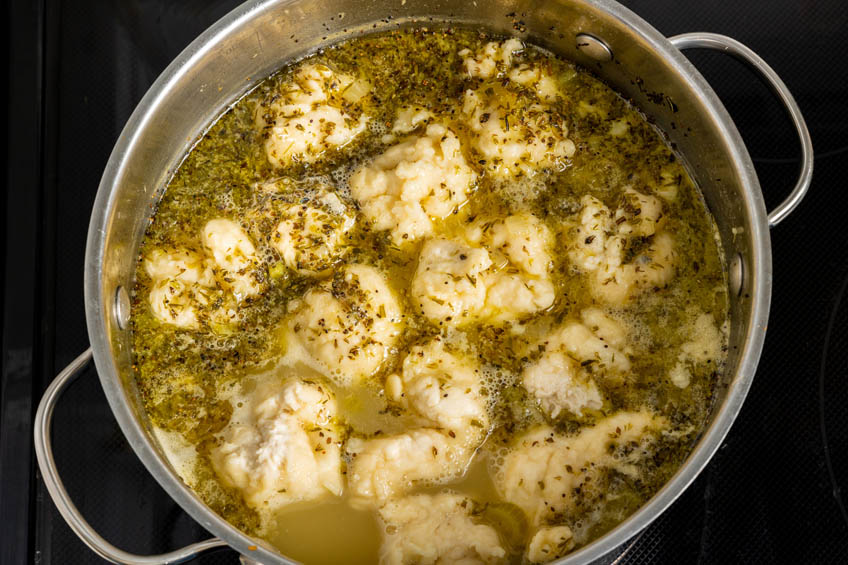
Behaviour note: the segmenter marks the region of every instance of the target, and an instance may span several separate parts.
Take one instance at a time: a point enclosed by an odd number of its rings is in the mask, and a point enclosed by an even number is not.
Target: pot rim
[[[110,156],[97,191],[88,232],[84,268],[85,310],[89,337],[100,382],[116,420],[138,458],[167,493],[198,523],[241,553],[263,562],[295,563],[264,546],[264,542],[244,534],[208,508],[158,454],[129,404],[112,356],[105,303],[112,296],[104,296],[101,280],[106,240],[111,218],[118,204],[115,190],[122,175],[126,156],[132,152],[153,110],[167,102],[167,97],[186,70],[230,32],[263,13],[296,0],[250,0],[227,14],[200,35],[173,60],[152,85],[137,106],[122,131]],[[751,328],[743,345],[736,374],[728,386],[725,399],[691,453],[669,481],[644,505],[606,534],[556,562],[565,565],[591,562],[605,555],[634,537],[669,507],[701,472],[719,447],[736,417],[751,385],[763,346],[772,288],[772,260],[767,215],[758,180],[747,149],[727,111],[709,84],[681,52],[663,35],[629,9],[611,0],[582,0],[617,19],[639,36],[661,57],[673,63],[682,77],[694,87],[701,104],[709,110],[720,134],[728,142],[729,156],[744,188],[742,201],[751,219],[752,248],[748,279],[751,283]]]

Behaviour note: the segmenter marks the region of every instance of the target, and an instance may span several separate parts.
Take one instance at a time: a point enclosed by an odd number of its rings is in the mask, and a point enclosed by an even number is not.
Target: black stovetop
[[[633,0],[624,3],[667,35],[694,30],[725,33],[746,43],[771,63],[796,96],[812,132],[817,158],[814,184],[802,207],[772,232],[774,259],[774,297],[765,348],[750,395],[726,440],[697,481],[618,559],[620,563],[693,562],[848,563],[848,519],[840,490],[848,481],[848,316],[848,251],[845,207],[840,206],[848,174],[848,66],[844,52],[848,31],[848,4],[842,0],[750,0],[746,2]],[[99,563],[62,521],[36,474],[31,445],[31,421],[39,396],[56,372],[87,347],[82,288],[84,246],[89,214],[101,173],[115,140],[138,100],[162,69],[195,36],[234,6],[237,0],[9,0],[9,89],[7,93],[8,159],[3,238],[3,341],[0,446],[0,563]],[[155,484],[127,445],[112,416],[93,371],[86,372],[64,397],[54,419],[56,459],[69,492],[87,518],[106,538],[123,549],[140,553],[162,552],[208,536]],[[795,181],[799,150],[788,122],[768,90],[740,64],[716,54],[694,53],[692,57],[729,108],[749,147],[770,207],[781,200]],[[226,551],[199,559],[197,563],[238,563],[235,553]]]

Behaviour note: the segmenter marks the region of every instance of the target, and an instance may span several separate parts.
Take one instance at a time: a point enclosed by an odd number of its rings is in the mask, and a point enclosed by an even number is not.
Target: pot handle
[[[725,52],[750,65],[766,82],[784,105],[796,129],[800,139],[802,155],[799,179],[789,196],[768,215],[769,227],[774,227],[782,221],[798,206],[805,196],[810,186],[812,178],[814,156],[810,134],[798,105],[784,83],[770,66],[752,50],[735,39],[719,34],[704,32],[693,32],[674,36],[668,39],[677,49],[704,48]]]
[[[170,564],[181,563],[193,558],[209,549],[225,546],[225,542],[216,538],[205,540],[165,554],[148,556],[140,556],[129,553],[115,547],[98,534],[85,520],[71,500],[59,476],[54,460],[51,441],[51,428],[53,411],[64,389],[71,384],[92,359],[92,351],[90,347],[75,359],[54,379],[45,392],[37,409],[34,425],[34,444],[38,465],[43,479],[49,493],[57,508],[69,526],[88,547],[103,559],[116,564],[137,565]]]

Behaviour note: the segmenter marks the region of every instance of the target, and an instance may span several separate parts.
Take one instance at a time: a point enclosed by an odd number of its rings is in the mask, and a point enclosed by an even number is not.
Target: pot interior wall
[[[320,47],[361,33],[390,29],[413,22],[429,26],[466,23],[480,25],[505,34],[515,34],[589,68],[643,110],[665,132],[683,156],[717,220],[727,261],[740,256],[747,274],[740,295],[732,297],[732,344],[726,374],[740,379],[736,369],[752,331],[751,317],[755,267],[763,258],[756,256],[754,211],[763,208],[758,187],[744,164],[749,162],[743,149],[741,160],[707,106],[704,91],[684,80],[677,69],[654,46],[617,16],[627,12],[619,6],[602,2],[596,5],[573,0],[452,2],[427,0],[359,2],[349,0],[299,0],[288,2],[251,3],[239,9],[240,15],[227,25],[217,24],[166,70],[130,120],[111,160],[99,192],[111,193],[106,209],[97,211],[106,229],[100,257],[88,257],[88,267],[101,267],[100,302],[88,308],[98,309],[106,327],[92,329],[110,338],[115,371],[99,370],[105,385],[117,373],[123,382],[123,394],[149,433],[130,370],[130,334],[113,321],[114,298],[117,287],[132,288],[137,251],[152,208],[186,151],[216,116],[264,77],[288,61],[305,56]],[[616,55],[611,62],[598,63],[577,49],[575,35],[586,32],[604,40]],[[716,397],[717,409],[724,402],[726,387]],[[148,441],[158,450],[152,434]]]

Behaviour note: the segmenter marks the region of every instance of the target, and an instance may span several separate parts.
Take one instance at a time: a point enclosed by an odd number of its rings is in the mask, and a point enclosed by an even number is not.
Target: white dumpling
[[[202,251],[179,249],[168,251],[160,249],[153,250],[144,260],[145,270],[151,278],[151,287],[148,299],[154,316],[161,322],[185,329],[198,329],[203,321],[214,331],[229,333],[239,318],[239,303],[261,292],[263,288],[255,247],[243,229],[237,224],[227,219],[219,218],[208,221],[201,231]]]
[[[541,169],[549,168],[562,169],[575,151],[575,144],[567,137],[568,129],[563,119],[544,104],[523,99],[514,92],[501,88],[478,90],[467,90],[464,96],[462,112],[473,135],[474,146],[485,162],[486,171],[499,176],[531,175]]]
[[[674,240],[670,233],[661,230],[663,222],[662,203],[655,197],[628,190],[625,195],[624,204],[614,213],[598,199],[588,195],[583,196],[578,228],[574,231],[570,245],[569,257],[576,267],[590,275],[592,293],[597,298],[607,303],[618,304],[624,303],[643,289],[666,286],[675,275],[676,250]],[[649,241],[645,249],[629,262],[625,262],[625,252],[630,238],[649,237]]]
[[[676,272],[675,264],[677,259],[677,252],[673,236],[667,231],[663,231],[656,234],[645,251],[634,259],[634,261],[630,264],[633,270],[633,277],[637,286],[644,288],[663,287],[671,281]]]
[[[475,225],[473,240],[485,242],[489,248],[501,252],[513,264],[529,275],[537,277],[544,277],[548,276],[552,266],[550,251],[552,237],[547,227],[534,215],[526,213],[509,216],[486,227],[479,224]]]
[[[550,253],[552,238],[549,229],[537,218],[528,212],[511,216],[494,222],[484,229],[485,224],[478,223],[470,235],[471,241],[480,241],[495,256],[493,269],[483,275],[487,290],[486,306],[482,316],[493,321],[503,321],[521,318],[546,309],[554,303],[555,291],[551,278],[553,264]]]
[[[392,125],[391,134],[406,134],[412,132],[418,127],[423,124],[429,123],[434,117],[433,113],[427,109],[419,106],[407,106],[400,109]]]
[[[580,365],[566,354],[560,351],[545,352],[542,357],[525,368],[522,374],[522,383],[531,396],[535,398],[542,410],[552,418],[556,418],[561,413],[565,411],[581,416],[585,410],[599,410],[603,405],[603,399],[594,380],[582,372]]]
[[[426,241],[420,252],[418,265],[412,283],[411,291],[423,313],[429,320],[440,321],[453,325],[459,325],[476,320],[485,307],[487,288],[481,275],[493,265],[487,251],[480,247],[471,247],[468,243],[444,238],[435,238]]]
[[[343,487],[339,430],[334,422],[336,411],[335,400],[326,387],[317,383],[299,380],[290,380],[277,391],[272,385],[261,387],[233,416],[230,423],[219,436],[220,443],[211,450],[210,457],[213,467],[223,483],[240,491],[247,505],[261,511],[271,511],[291,503],[342,494]]]
[[[420,565],[492,564],[505,562],[506,553],[493,526],[476,522],[472,516],[474,505],[471,500],[461,495],[449,493],[434,495],[421,494],[391,501],[380,509],[379,514],[384,527],[383,541],[380,552],[380,564],[385,565],[406,565],[414,563]]]
[[[391,436],[367,439],[353,438],[346,444],[349,457],[348,475],[351,492],[360,505],[372,505],[409,491],[420,483],[435,483],[455,478],[464,473],[476,450],[485,437],[489,424],[485,402],[480,390],[481,382],[480,370],[470,361],[448,351],[439,338],[422,345],[413,347],[404,361],[402,374],[390,376],[385,387],[390,399],[410,409],[424,426]]]
[[[434,230],[434,222],[449,215],[466,201],[476,179],[476,174],[468,165],[462,153],[459,140],[453,132],[439,124],[430,124],[422,136],[414,136],[391,147],[372,161],[359,168],[350,178],[351,195],[359,202],[362,212],[377,230],[388,230],[395,243],[399,244],[432,234]]]
[[[624,243],[620,238],[611,242],[616,250],[611,254],[614,258],[612,262],[602,266],[596,273],[594,284],[591,287],[595,296],[608,304],[622,304],[645,289],[665,287],[672,280],[676,272],[675,266],[677,258],[676,247],[672,235],[665,231],[656,234],[642,253],[629,263],[621,264],[620,260],[624,253]]]
[[[460,51],[459,55],[463,57],[463,67],[469,77],[483,79],[505,79],[520,86],[531,89],[542,101],[552,101],[561,93],[549,71],[538,63],[525,63],[515,64],[515,54],[521,53],[524,49],[522,42],[515,37],[502,42],[489,42],[475,52],[467,48]]]
[[[412,282],[412,295],[424,315],[434,323],[459,326],[478,320],[501,322],[522,318],[548,308],[555,300],[555,290],[550,277],[553,265],[549,251],[552,239],[549,231],[543,223],[530,214],[521,214],[494,221],[479,221],[470,227],[464,239],[436,238],[425,243],[420,252],[418,266]]]
[[[373,267],[360,264],[348,265],[332,278],[311,289],[300,299],[292,301],[289,305],[291,315],[288,325],[290,332],[290,345],[302,347],[314,368],[343,385],[372,374],[379,369],[402,330],[402,312],[395,296],[382,273]]]
[[[170,279],[179,281],[189,285],[198,284],[202,286],[209,286],[214,285],[214,279],[203,255],[184,249],[167,252],[157,248],[145,259],[145,270],[152,279],[157,280]]]
[[[579,222],[574,239],[573,248],[569,253],[572,262],[582,270],[594,272],[611,263],[618,265],[621,261],[620,255],[612,256],[618,249],[608,240],[614,237],[614,223],[609,208],[596,198],[586,194],[581,200],[581,210],[579,216]]]
[[[670,204],[675,201],[677,197],[678,191],[682,181],[682,177],[679,170],[663,169],[660,173],[658,182],[654,189],[655,194]]]
[[[490,41],[475,53],[465,48],[458,53],[463,59],[463,68],[470,77],[488,79],[501,76],[512,66],[513,54],[523,51],[524,47],[521,41],[515,37],[503,42]]]
[[[315,275],[329,268],[339,260],[344,252],[343,242],[345,236],[354,225],[356,219],[334,192],[326,192],[308,201],[289,205],[283,212],[283,216],[272,236],[272,244],[280,254],[286,266],[302,275]]]
[[[605,322],[615,329],[611,331],[601,330],[596,326],[589,327],[587,324],[576,321],[567,322],[560,328],[554,331],[545,341],[547,351],[562,350],[579,362],[593,365],[593,368],[610,372],[623,373],[629,371],[631,366],[629,358],[624,349],[620,349],[622,342],[621,335],[624,331],[619,323],[608,316]],[[603,335],[614,336],[610,342]]]
[[[507,454],[494,477],[496,488],[503,498],[523,509],[532,523],[537,525],[573,510],[575,493],[591,498],[597,489],[603,488],[602,473],[608,468],[627,475],[636,475],[635,463],[648,452],[648,444],[665,425],[665,419],[645,410],[631,412],[620,412],[599,421],[593,426],[584,428],[574,435],[562,435],[547,426],[540,426],[520,436]]]
[[[149,304],[154,315],[160,322],[182,328],[195,328],[199,326],[196,307],[193,303],[191,290],[186,284],[176,280],[160,279],[153,282],[149,295]]]
[[[573,534],[570,528],[565,525],[543,527],[536,531],[527,547],[526,555],[529,562],[534,563],[546,563],[563,556],[569,552],[574,546]]]
[[[314,162],[328,150],[345,146],[364,130],[369,119],[364,113],[356,120],[348,111],[344,93],[354,83],[354,79],[344,74],[335,72],[325,65],[318,63],[305,65],[297,71],[291,82],[284,85],[278,99],[274,98],[269,104],[258,106],[256,114],[257,124],[265,133],[265,149],[268,160],[274,167],[283,167],[293,162]]]
[[[412,106],[404,106],[399,109],[392,123],[391,130],[381,137],[381,142],[385,144],[390,144],[396,142],[399,136],[411,133],[417,129],[433,122],[436,117],[429,109],[421,106],[414,105]]]
[[[426,344],[412,347],[404,360],[401,375],[390,375],[387,384],[387,392],[390,399],[412,409],[429,423],[448,430],[461,430],[474,420],[481,424],[487,420],[485,403],[480,390],[481,380],[480,369],[464,359],[447,351],[441,339],[435,338]]]
[[[152,252],[144,261],[145,270],[152,280],[148,300],[153,314],[161,322],[183,328],[195,328],[199,325],[197,308],[199,299],[205,290],[215,286],[215,280],[204,256],[184,249],[169,252],[157,249]]]
[[[217,218],[206,223],[201,233],[202,242],[216,264],[216,272],[217,278],[222,287],[231,292],[238,302],[259,293],[261,289],[261,283],[257,280],[258,268],[258,261],[255,247],[243,229],[234,221],[222,218]]]
[[[651,195],[646,195],[628,187],[623,194],[622,203],[615,213],[615,222],[619,233],[623,235],[645,237],[655,235],[665,222],[662,200]]]
[[[597,308],[587,308],[581,312],[582,322],[572,320],[555,330],[537,346],[544,351],[539,359],[529,364],[522,373],[522,381],[525,388],[537,401],[544,412],[553,419],[565,411],[581,417],[586,410],[597,410],[602,408],[604,400],[594,379],[598,376],[617,382],[630,367],[626,344],[626,331],[622,324]]]
[[[472,449],[460,438],[451,438],[448,434],[432,428],[420,428],[396,435],[369,439],[351,438],[346,445],[346,452],[349,459],[347,476],[349,488],[355,504],[362,507],[373,506],[409,491],[422,483],[429,484],[455,478],[464,472],[474,453],[475,445]]]
[[[607,314],[599,308],[595,307],[589,307],[582,310],[580,314],[581,320],[585,326],[606,344],[621,351],[625,350],[627,343],[627,330],[622,323]],[[627,370],[628,366],[624,366],[620,370]]]
[[[529,64],[525,63],[517,66],[510,70],[507,75],[508,79],[514,83],[530,89],[537,95],[539,99],[545,102],[550,102],[555,101],[557,97],[563,96],[554,78],[547,69],[537,64]]]
[[[669,378],[673,384],[681,388],[685,388],[691,383],[691,367],[701,364],[710,364],[716,368],[722,358],[723,348],[726,341],[725,332],[716,325],[713,315],[709,313],[705,313],[693,307],[687,314],[693,320],[685,330],[688,338],[681,347],[677,362],[669,373]]]
[[[685,343],[681,348],[682,352],[689,359],[695,362],[703,363],[711,361],[714,362],[720,359],[723,342],[721,333],[715,322],[712,313],[698,313],[689,329],[690,340]]]

